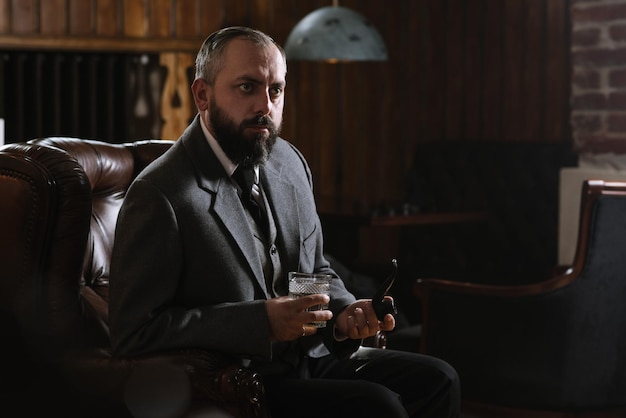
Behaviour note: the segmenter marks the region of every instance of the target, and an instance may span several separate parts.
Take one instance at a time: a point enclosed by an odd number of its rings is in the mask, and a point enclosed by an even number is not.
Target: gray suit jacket
[[[269,297],[251,229],[235,188],[204,137],[198,116],[178,141],[161,157],[144,170],[130,187],[119,215],[110,275],[110,329],[114,355],[134,355],[181,348],[205,348],[249,359],[272,360],[272,347],[264,301]],[[310,170],[302,154],[286,140],[278,139],[267,162],[260,170],[262,185],[273,211],[277,230],[277,243],[284,272],[295,271],[334,273],[323,255],[322,231],[314,200]],[[319,355],[333,351],[332,324],[307,341],[308,350]],[[330,309],[337,312],[356,299],[345,288],[341,280],[333,280]]]

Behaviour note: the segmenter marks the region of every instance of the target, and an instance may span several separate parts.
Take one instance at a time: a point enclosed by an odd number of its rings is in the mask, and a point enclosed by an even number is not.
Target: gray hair
[[[247,39],[262,47],[267,47],[273,45],[277,47],[286,62],[286,55],[284,49],[279,45],[268,35],[258,30],[241,26],[234,26],[221,29],[213,33],[206,38],[197,55],[195,63],[195,78],[200,78],[205,80],[209,85],[213,84],[218,73],[223,67],[223,59],[225,50],[230,41],[237,38],[242,38]]]

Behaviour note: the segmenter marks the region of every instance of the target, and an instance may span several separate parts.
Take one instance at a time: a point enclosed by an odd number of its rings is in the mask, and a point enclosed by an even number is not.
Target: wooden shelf
[[[203,41],[202,39],[144,38],[93,37],[43,36],[19,35],[0,35],[0,49],[16,49],[23,50],[27,49],[48,50],[97,51],[126,52],[182,52],[197,53]]]

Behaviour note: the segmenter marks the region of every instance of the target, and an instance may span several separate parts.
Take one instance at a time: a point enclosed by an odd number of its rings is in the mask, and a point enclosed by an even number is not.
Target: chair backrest
[[[626,261],[623,244],[626,233],[626,182],[609,181],[589,179],[583,182],[579,226],[579,234],[573,268],[586,276],[596,274],[598,267],[602,266],[601,275],[605,275],[607,266],[614,267],[613,272],[619,275],[625,271],[619,267],[626,267]]]
[[[464,396],[469,400],[509,406],[557,410],[577,408],[602,408],[626,406],[626,303],[626,182],[607,182],[600,180],[588,180],[583,183],[577,252],[573,267],[567,273],[539,282],[516,286],[502,286],[423,279],[416,284],[416,294],[422,298],[423,316],[422,352],[446,359],[456,368],[464,384]]]
[[[608,182],[600,180],[586,180],[583,185],[581,201],[581,212],[578,243],[573,269],[569,276],[576,278],[564,291],[567,297],[561,301],[570,307],[563,326],[573,328],[564,334],[569,336],[569,341],[565,341],[562,379],[569,383],[564,387],[562,395],[565,399],[579,399],[591,402],[626,405],[626,317],[626,305],[623,300],[626,295],[626,182]],[[574,347],[566,349],[571,343]]]
[[[33,348],[47,346],[46,352],[53,353],[52,346],[61,349],[67,346],[91,344],[97,341],[108,346],[108,276],[116,219],[128,186],[140,171],[172,145],[174,141],[150,140],[119,144],[75,138],[52,137],[36,139],[23,143],[5,145],[0,150],[0,228],[3,232],[0,241],[0,308],[5,312],[14,314],[18,328],[30,334],[25,336]],[[85,318],[98,322],[97,328]]]

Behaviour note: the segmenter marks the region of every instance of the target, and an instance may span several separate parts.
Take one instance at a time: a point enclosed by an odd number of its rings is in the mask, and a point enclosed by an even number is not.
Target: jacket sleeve
[[[206,242],[201,242],[196,238],[188,242],[181,238],[181,225],[170,201],[148,181],[138,180],[129,189],[118,220],[110,274],[110,332],[114,354],[122,356],[183,348],[198,347],[249,357],[269,358],[271,351],[269,340],[269,328],[264,299],[255,297],[238,262],[218,263],[218,259],[242,257],[235,251],[209,236]],[[186,261],[190,251],[203,251],[206,255],[203,260],[193,262],[194,268]],[[202,265],[217,266],[211,269],[202,269]],[[190,249],[190,242],[195,242],[197,248]],[[198,236],[211,235],[197,231]],[[226,276],[238,278],[226,281]],[[200,222],[196,219],[188,223]]]

